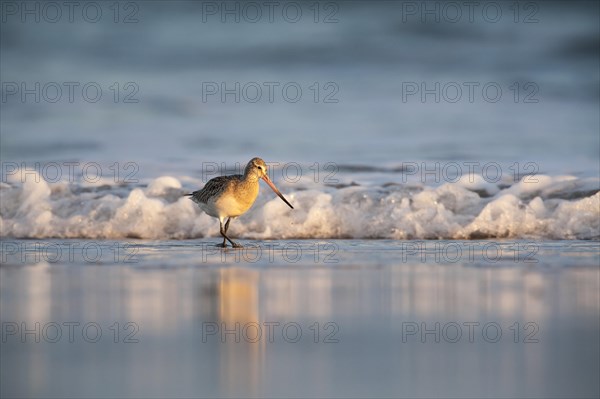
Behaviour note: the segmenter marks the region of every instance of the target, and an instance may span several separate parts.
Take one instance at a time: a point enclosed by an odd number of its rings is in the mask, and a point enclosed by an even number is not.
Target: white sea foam
[[[503,189],[484,181],[462,179],[456,183],[448,183],[435,187],[396,184],[346,187],[342,188],[281,186],[296,209],[291,210],[264,186],[257,202],[249,212],[232,223],[230,231],[233,237],[262,239],[317,238],[460,239],[481,238],[582,239],[600,239],[600,198],[599,179],[541,175],[530,181],[522,181]],[[121,238],[176,239],[218,236],[218,222],[205,214],[183,194],[192,191],[182,187],[181,181],[188,183],[190,178],[163,176],[139,187],[121,185],[88,187],[63,182],[49,183],[41,179],[29,179],[25,183],[11,182],[0,185],[0,231],[2,237],[37,238]]]

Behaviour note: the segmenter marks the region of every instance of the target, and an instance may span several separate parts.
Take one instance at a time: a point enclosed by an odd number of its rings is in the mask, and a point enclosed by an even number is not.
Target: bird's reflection
[[[251,343],[243,332],[249,332],[248,327],[252,323],[260,325],[259,292],[259,272],[255,270],[232,268],[227,268],[219,270],[219,277],[217,294],[218,316],[221,341],[226,340],[219,347],[219,355],[220,371],[219,375],[221,390],[224,394],[234,397],[243,396],[260,396],[259,388],[264,365],[265,348],[263,340]]]

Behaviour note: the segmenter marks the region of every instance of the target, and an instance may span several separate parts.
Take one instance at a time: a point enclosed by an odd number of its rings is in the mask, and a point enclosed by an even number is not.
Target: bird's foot
[[[243,245],[240,244],[236,242],[233,242],[232,245],[233,248],[243,248]],[[217,246],[215,247],[222,248],[227,248],[227,244],[225,243],[220,243],[215,245]]]

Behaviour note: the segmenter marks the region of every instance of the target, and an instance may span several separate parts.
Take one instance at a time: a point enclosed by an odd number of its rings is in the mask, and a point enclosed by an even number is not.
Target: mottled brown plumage
[[[218,218],[220,222],[220,232],[224,239],[221,247],[226,247],[226,241],[229,241],[233,247],[241,247],[238,243],[233,242],[226,234],[228,229],[230,220],[243,214],[252,206],[258,196],[259,188],[259,179],[263,179],[284,202],[293,209],[293,207],[283,196],[270,180],[268,176],[266,163],[261,159],[256,157],[249,161],[246,167],[243,175],[235,175],[216,177],[207,182],[203,188],[190,194],[192,200],[197,203],[204,212],[211,216]],[[223,225],[224,218],[227,218],[227,222]]]

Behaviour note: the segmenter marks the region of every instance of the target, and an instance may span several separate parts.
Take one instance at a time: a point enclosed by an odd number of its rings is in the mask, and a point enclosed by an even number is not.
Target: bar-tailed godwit
[[[263,179],[280,198],[293,210],[293,207],[284,197],[268,177],[266,164],[261,158],[255,157],[248,162],[243,175],[233,175],[216,177],[208,181],[202,189],[187,195],[206,213],[211,216],[220,219],[220,232],[223,237],[222,247],[226,248],[228,240],[235,249],[242,246],[233,241],[226,235],[231,219],[240,216],[250,209],[258,196],[259,188],[259,179]]]

